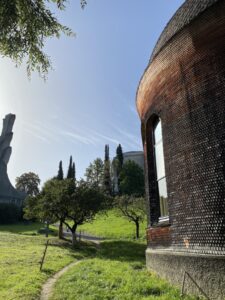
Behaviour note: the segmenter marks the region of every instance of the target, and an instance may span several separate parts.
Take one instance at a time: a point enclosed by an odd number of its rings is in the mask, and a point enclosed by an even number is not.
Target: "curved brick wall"
[[[150,246],[154,248],[169,248],[178,251],[186,251],[219,254],[225,254],[225,1],[217,1],[174,36],[154,58],[146,70],[140,83],[137,94],[137,106],[142,124],[142,133],[145,153],[147,192],[150,202],[148,238]],[[168,195],[169,215],[170,224],[163,226],[153,226],[157,221],[159,213],[156,203],[154,170],[152,170],[153,160],[151,133],[151,117],[154,113],[162,119],[163,136]]]
[[[207,0],[203,1],[187,0],[167,26],[160,38],[152,55],[151,60],[141,80],[137,93],[137,107],[141,122],[145,161],[146,190],[148,202],[148,217],[149,223],[147,231],[148,248],[146,252],[147,266],[151,268],[172,282],[181,286],[184,271],[189,272],[211,299],[224,299],[225,295],[225,0]],[[159,223],[160,212],[155,174],[152,131],[155,117],[161,117],[167,183],[168,199],[169,222]],[[189,282],[187,288],[188,292],[199,293],[193,282]]]

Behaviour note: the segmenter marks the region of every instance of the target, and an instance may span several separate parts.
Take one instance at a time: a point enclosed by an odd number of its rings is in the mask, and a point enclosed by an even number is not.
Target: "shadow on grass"
[[[24,235],[29,235],[33,236],[40,235],[45,235],[46,229],[44,228],[44,224],[35,222],[23,221],[25,222],[21,222],[13,224],[0,225],[0,232],[7,232]],[[49,231],[49,236],[55,236],[57,235],[57,231],[55,228],[51,228]]]
[[[146,246],[144,243],[140,243],[132,241],[104,241],[106,242],[102,242],[98,252],[96,253],[96,257],[106,259],[115,260],[123,262],[139,262],[144,263],[145,261],[145,254]]]
[[[66,249],[70,251],[70,255],[76,259],[91,258],[96,257],[97,250],[98,248],[96,244],[92,242],[83,242],[85,241],[76,242],[78,243],[74,246],[72,246],[71,242],[68,240],[64,239],[62,240],[51,240],[49,244],[49,246],[52,246]]]
[[[130,262],[134,263],[135,262],[143,264],[145,261],[145,256],[146,244],[133,241],[119,240],[112,240],[101,242],[99,246],[92,242],[88,242],[80,241],[73,248],[72,244],[64,240],[54,242],[49,244],[56,247],[71,249],[71,254],[75,259],[90,258],[95,258],[115,260],[123,262]]]

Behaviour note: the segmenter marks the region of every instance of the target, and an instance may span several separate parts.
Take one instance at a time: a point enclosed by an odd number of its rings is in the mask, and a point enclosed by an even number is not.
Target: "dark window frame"
[[[158,115],[154,114],[148,119],[146,125],[145,136],[146,150],[147,166],[146,164],[147,169],[148,189],[148,194],[147,192],[148,199],[150,222],[150,226],[155,226],[167,224],[169,223],[169,212],[167,208],[168,215],[164,216],[161,215],[160,204],[159,190],[157,178],[157,169],[156,162],[154,130],[160,120],[162,126],[162,120]],[[165,163],[165,156],[163,151],[164,165]],[[162,144],[163,142],[163,131],[162,133]],[[165,171],[165,180],[167,177]],[[167,182],[166,185],[167,188]]]

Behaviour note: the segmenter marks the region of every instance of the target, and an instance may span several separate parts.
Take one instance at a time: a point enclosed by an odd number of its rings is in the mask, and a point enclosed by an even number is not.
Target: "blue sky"
[[[16,113],[12,145],[13,151],[8,167],[8,173],[13,185],[17,176],[30,171],[37,173],[43,182],[57,173],[59,160],[63,161],[64,170],[66,174],[70,154],[72,155],[76,165],[77,178],[82,177],[88,164],[97,157],[104,157],[104,144],[110,144],[110,157],[114,156],[117,145],[121,143],[124,151],[141,150],[140,122],[135,108],[135,96],[139,81],[148,63],[149,58],[155,44],[161,32],[176,10],[185,1],[179,0],[159,0],[155,1],[145,0],[89,0],[86,8],[82,10],[79,5],[79,1],[71,0],[64,12],[55,11],[61,22],[73,29],[76,34],[76,38],[62,37],[58,39],[47,40],[45,51],[51,58],[54,70],[49,72],[48,80],[44,82],[37,74],[32,74],[31,81],[27,78],[25,68],[21,67],[16,68],[10,60],[5,58],[0,58],[1,69],[0,78],[0,120],[8,113]]]

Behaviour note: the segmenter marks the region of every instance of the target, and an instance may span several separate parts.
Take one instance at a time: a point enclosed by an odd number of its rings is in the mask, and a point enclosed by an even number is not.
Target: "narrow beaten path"
[[[80,263],[83,260],[81,260],[73,262],[66,266],[62,269],[56,273],[46,281],[47,282],[43,285],[40,297],[40,300],[48,300],[52,294],[54,286],[56,282],[59,278],[60,277],[72,267]]]
[[[45,282],[42,288],[42,289],[40,297],[40,300],[49,300],[50,296],[51,296],[56,282],[59,278],[60,277],[72,267],[82,262],[83,260],[83,259],[71,263],[56,273]],[[102,239],[102,238],[90,236],[84,235],[86,236],[82,236],[82,239],[91,241],[92,242],[98,247],[100,246],[100,242]],[[65,232],[64,233],[65,235]]]

